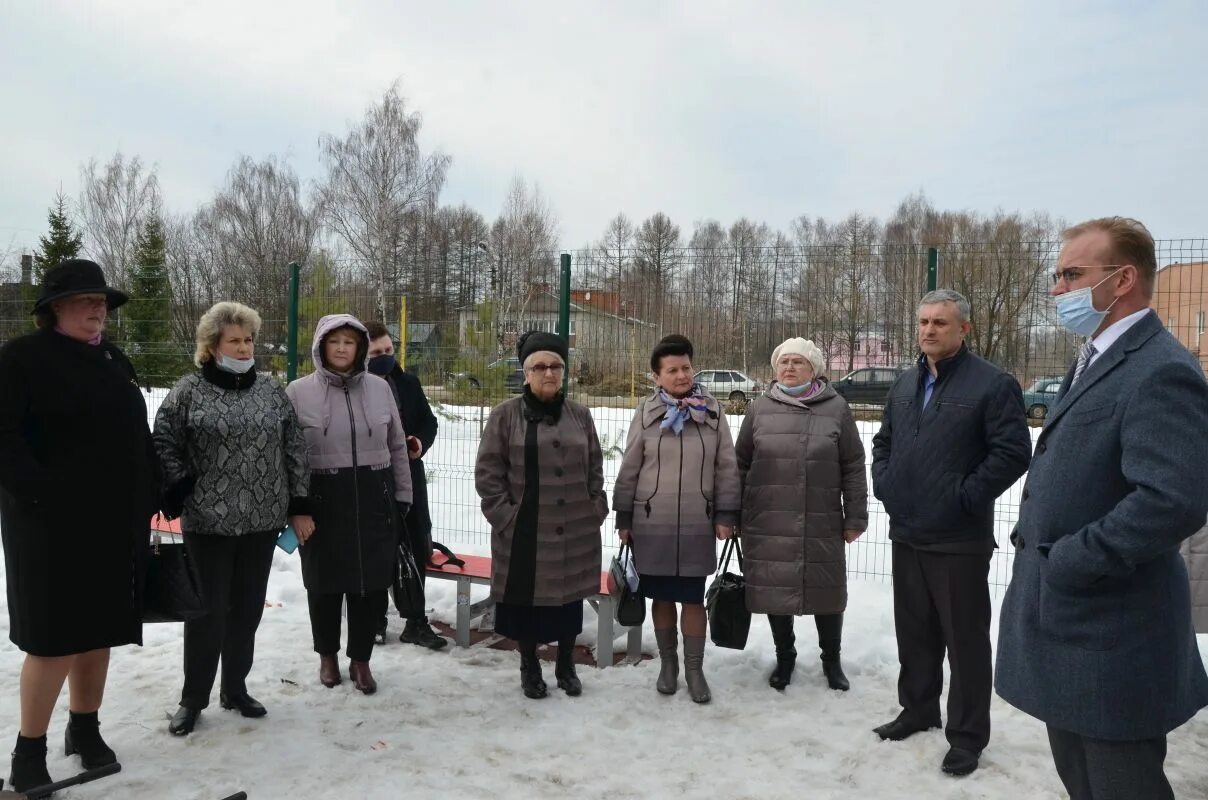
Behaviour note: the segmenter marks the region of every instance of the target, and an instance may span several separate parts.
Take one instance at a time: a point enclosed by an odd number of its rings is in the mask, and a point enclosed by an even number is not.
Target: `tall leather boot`
[[[656,688],[659,693],[667,695],[675,694],[678,689],[679,666],[678,649],[678,631],[675,627],[668,629],[655,629],[655,634],[660,660],[660,670],[656,683]]]
[[[843,670],[840,659],[843,615],[841,614],[815,615],[815,621],[819,638],[823,671],[830,689],[841,691],[849,691],[850,683]]]
[[[703,672],[703,659],[706,640],[705,637],[696,637],[685,634],[683,638],[684,642],[684,660],[685,680],[692,700],[697,703],[708,703],[711,699],[711,693]]]
[[[19,735],[12,755],[9,789],[19,793],[52,783],[46,764],[47,747],[45,735],[33,739]]]
[[[563,690],[567,695],[572,697],[579,696],[582,691],[581,681],[576,673],[573,655],[574,651],[575,639],[572,637],[559,641],[555,671],[555,675],[558,688]]]
[[[540,662],[536,653],[537,645],[535,641],[524,640],[517,643],[521,658],[521,685],[525,696],[531,699],[538,699],[546,697],[548,693],[548,689],[542,675]]]
[[[795,649],[794,617],[787,615],[776,615],[768,614],[768,621],[771,628],[775,645],[777,663],[775,668],[769,677],[768,682],[771,687],[782,692],[791,682],[793,672],[795,668],[797,653]]]
[[[115,753],[105,742],[99,732],[98,712],[78,714],[70,711],[70,718],[65,733],[65,755],[79,754],[85,769],[93,769],[115,763],[117,759]]]

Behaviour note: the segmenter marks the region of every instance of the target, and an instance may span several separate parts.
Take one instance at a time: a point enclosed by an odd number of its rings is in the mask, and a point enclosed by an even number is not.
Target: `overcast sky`
[[[80,163],[121,151],[157,165],[169,210],[188,211],[209,199],[238,155],[284,155],[306,181],[319,176],[318,139],[324,133],[342,134],[396,78],[424,121],[421,144],[454,157],[442,204],[467,203],[493,219],[515,174],[539,185],[560,216],[561,242],[570,249],[596,239],[619,210],[638,220],[661,209],[689,234],[696,220],[749,217],[785,230],[798,214],[839,218],[855,210],[885,217],[906,194],[922,189],[943,209],[1044,210],[1071,221],[1112,213],[1138,216],[1160,237],[1208,237],[1208,4],[1200,0],[1140,2],[730,2],[401,2],[394,0],[192,2],[0,0],[0,246],[31,247],[45,230],[46,209],[58,189],[78,195]]]

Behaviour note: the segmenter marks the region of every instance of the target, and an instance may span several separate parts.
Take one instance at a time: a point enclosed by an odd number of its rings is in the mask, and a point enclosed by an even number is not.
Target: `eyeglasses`
[[[557,375],[563,372],[565,368],[565,364],[550,364],[538,363],[530,366],[526,371],[543,375],[548,372],[553,375]]]
[[[777,362],[777,367],[791,367],[797,369],[805,368],[809,362],[805,360],[796,358],[790,359],[782,359]]]
[[[1063,281],[1069,284],[1079,279],[1082,275],[1082,270],[1109,269],[1120,269],[1128,265],[1076,265],[1056,271],[1050,275],[1053,285]]]

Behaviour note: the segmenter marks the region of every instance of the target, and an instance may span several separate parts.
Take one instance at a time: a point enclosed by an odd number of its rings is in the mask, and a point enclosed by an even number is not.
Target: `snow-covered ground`
[[[363,697],[347,682],[332,690],[319,685],[298,558],[277,552],[249,690],[269,708],[268,718],[250,721],[217,706],[217,692],[193,735],[178,739],[165,731],[181,686],[181,628],[176,625],[147,625],[144,647],[115,650],[102,720],[104,733],[124,764],[122,774],[60,794],[66,798],[222,798],[242,788],[250,798],[604,798],[1003,798],[1036,800],[1065,797],[1051,763],[1043,725],[994,699],[992,741],[976,774],[960,780],[943,776],[938,765],[947,748],[942,732],[922,733],[903,743],[881,743],[870,729],[896,715],[896,658],[890,585],[853,576],[844,634],[844,662],[854,688],[846,694],[826,690],[816,656],[812,621],[797,620],[799,664],[794,682],[783,695],[766,686],[774,652],[767,625],[757,617],[745,652],[708,648],[705,665],[715,698],[709,706],[695,706],[684,691],[668,699],[654,692],[657,660],[599,671],[581,666],[585,694],[571,699],[554,689],[545,701],[529,701],[520,693],[517,654],[480,648],[429,651],[396,642],[401,623],[393,619],[391,643],[374,651],[378,694]],[[438,538],[461,551],[484,552],[485,538],[471,481],[477,411],[447,408],[433,461]],[[1203,713],[1170,737],[1168,770],[1179,798],[1208,798],[1208,713]],[[0,736],[16,736],[21,655],[7,640],[7,602],[0,599],[0,684]],[[78,760],[62,756],[61,741],[67,714],[65,692],[50,730],[52,777],[61,778],[78,771]],[[453,583],[432,580],[428,597],[434,619],[452,622],[455,603]],[[883,548],[883,512],[874,507],[875,528],[861,546],[872,560]],[[598,416],[602,439],[614,442],[628,421],[613,413]],[[582,643],[594,644],[595,617],[588,606]],[[1000,542],[1011,524],[1009,508],[1000,515]],[[653,635],[647,622],[645,649],[653,652]],[[1201,651],[1208,655],[1208,637],[1200,637]]]

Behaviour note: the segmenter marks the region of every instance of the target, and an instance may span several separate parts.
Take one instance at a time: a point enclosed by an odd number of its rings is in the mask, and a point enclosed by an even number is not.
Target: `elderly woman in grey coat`
[[[639,403],[627,434],[627,444],[613,494],[620,540],[632,544],[641,593],[652,600],[652,615],[661,663],[656,689],[664,695],[677,692],[679,668],[677,651],[676,604],[682,605],[685,679],[693,702],[708,703],[712,695],[702,670],[706,627],[704,602],[705,579],[716,569],[716,539],[730,538],[739,511],[739,475],[728,423],[716,399],[704,393],[693,377],[691,341],[679,334],[665,336],[656,346],[649,361],[659,391]]]
[[[184,624],[184,681],[179,708],[168,726],[173,735],[189,735],[208,704],[221,657],[220,704],[227,709],[236,709],[245,717],[264,717],[266,708],[248,694],[246,680],[253,662],[255,636],[261,619],[276,539],[288,520],[305,533],[310,524],[305,440],[284,389],[274,378],[255,371],[254,343],[262,322],[256,311],[236,302],[219,302],[204,313],[196,329],[195,363],[200,369],[177,382],[157,411],[153,437],[166,482],[164,510],[171,517],[180,516],[187,552],[197,568],[209,614]]]
[[[349,659],[349,676],[357,690],[370,695],[378,688],[369,666],[377,624],[395,576],[397,532],[413,498],[406,436],[392,390],[385,380],[367,372],[369,340],[365,325],[349,314],[334,314],[319,319],[311,347],[315,372],[290,384],[286,390],[298,416],[307,444],[314,525],[311,532],[295,527],[301,547],[303,581],[306,588],[315,651],[320,655],[319,681],[329,689],[342,682],[338,658],[341,636],[341,608],[346,605],[348,624],[346,655]]]
[[[781,692],[790,683],[796,660],[793,616],[813,614],[818,634],[823,670],[830,689],[847,691],[850,687],[840,662],[842,620],[847,601],[845,546],[856,540],[867,527],[867,485],[863,447],[849,406],[822,376],[824,356],[811,340],[791,337],[774,350],[771,360],[777,378],[764,395],[756,399],[747,410],[735,447],[742,480],[742,512],[741,535],[745,545],[746,600],[749,611],[767,614],[775,642],[777,663],[768,683]]]
[[[516,640],[521,657],[521,684],[524,695],[535,700],[548,695],[536,651],[538,643],[558,642],[555,675],[558,687],[570,696],[578,696],[583,688],[574,668],[573,647],[582,627],[583,600],[599,593],[601,557],[600,527],[609,512],[603,485],[603,457],[593,421],[587,409],[565,397],[561,387],[569,348],[559,335],[531,331],[520,338],[516,349],[526,377],[523,395],[495,406],[482,435],[475,468],[475,485],[492,532],[492,570],[491,597],[496,603],[495,632]]]

